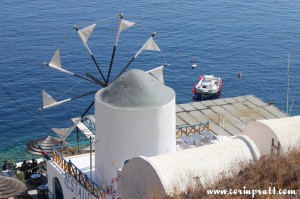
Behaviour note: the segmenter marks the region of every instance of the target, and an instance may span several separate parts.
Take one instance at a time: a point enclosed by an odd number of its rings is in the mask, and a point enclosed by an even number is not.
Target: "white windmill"
[[[49,63],[45,63],[45,65],[65,74],[71,75],[96,84],[103,88],[107,87],[107,86],[113,82],[122,75],[134,60],[140,55],[142,51],[146,50],[157,51],[161,51],[153,39],[156,34],[155,32],[151,34],[150,38],[146,42],[130,60],[119,73],[111,82],[110,78],[114,59],[120,35],[120,33],[131,27],[136,23],[129,21],[123,19],[123,13],[119,14],[120,19],[116,36],[111,58],[107,75],[105,77],[90,48],[89,49],[88,41],[91,35],[97,24],[95,23],[85,28],[79,29],[75,24],[74,27],[87,51],[92,59],[100,74],[101,78],[100,80],[95,76],[86,72],[84,76],[72,72],[63,68],[61,64],[60,54],[60,50],[58,48]],[[49,108],[80,98],[84,96],[95,94],[98,90],[93,91],[85,93],[75,97],[69,98],[63,100],[57,101],[44,90],[42,90],[43,106],[38,110],[43,110]],[[73,126],[68,128],[51,128],[61,139],[65,140],[75,128],[77,125],[76,121],[75,123]],[[165,66],[169,65],[165,63],[164,65],[156,68],[147,72],[162,82],[164,81],[162,71]],[[94,104],[94,99],[88,107],[83,113],[80,118],[82,119]]]

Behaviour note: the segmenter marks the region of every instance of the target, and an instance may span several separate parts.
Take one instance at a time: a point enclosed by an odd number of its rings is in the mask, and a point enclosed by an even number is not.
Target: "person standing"
[[[5,171],[9,169],[9,167],[7,161],[2,161],[4,162],[2,167],[2,171]]]

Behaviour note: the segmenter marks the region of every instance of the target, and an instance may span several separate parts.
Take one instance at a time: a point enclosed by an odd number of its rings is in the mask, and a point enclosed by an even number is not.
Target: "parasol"
[[[21,193],[25,192],[27,189],[26,185],[21,181],[17,179],[11,177],[1,176],[0,177],[0,199],[4,198],[8,198],[16,196],[20,194]]]
[[[52,151],[52,147],[58,146],[62,146],[66,144],[67,143],[63,140],[59,138],[48,136],[48,137],[35,140],[34,140],[30,142],[26,145],[26,150],[31,153],[34,154],[39,155],[43,155],[41,154],[42,150],[38,147],[40,146],[43,148],[46,153],[50,153],[50,155]]]

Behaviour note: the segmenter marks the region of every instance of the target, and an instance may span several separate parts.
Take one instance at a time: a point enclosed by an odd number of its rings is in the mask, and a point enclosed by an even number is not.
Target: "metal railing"
[[[192,134],[201,134],[201,133],[206,131],[210,131],[209,124],[209,122],[203,122],[205,123],[201,123],[192,125],[181,125],[176,127],[176,138],[179,138],[183,136],[188,136]]]
[[[88,144],[89,143],[80,143],[78,146],[76,143],[76,147],[68,146],[53,147],[52,154],[52,158],[61,168],[64,171],[75,178],[83,187],[97,198],[106,198],[106,192],[107,192],[104,184],[102,183],[99,185],[93,181],[85,174],[71,162],[71,160],[67,161],[64,157],[82,154],[90,153],[90,151],[86,149]]]

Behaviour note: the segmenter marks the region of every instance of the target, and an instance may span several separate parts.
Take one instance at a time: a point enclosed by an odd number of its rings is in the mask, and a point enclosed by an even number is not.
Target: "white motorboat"
[[[220,77],[216,77],[212,75],[203,75],[205,76],[200,76],[200,81],[198,82],[199,83],[194,85],[194,89],[191,91],[195,94],[199,94],[205,96],[216,96],[220,94],[221,92],[222,85],[222,81]]]

